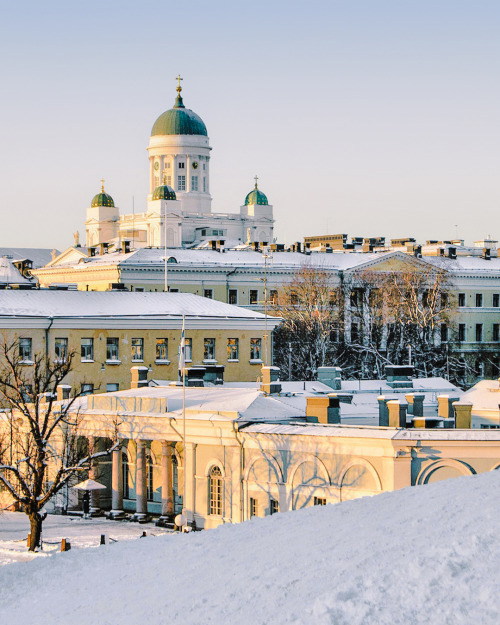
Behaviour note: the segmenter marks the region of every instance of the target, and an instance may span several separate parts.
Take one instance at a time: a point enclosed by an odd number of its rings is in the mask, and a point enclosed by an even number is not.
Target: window
[[[132,361],[144,361],[144,338],[132,338]]]
[[[358,343],[359,341],[359,324],[357,323],[352,323],[351,326],[351,342],[354,343]]]
[[[459,323],[458,328],[458,341],[462,341],[462,342],[466,340],[466,324],[464,323]]]
[[[129,469],[128,458],[127,454],[124,450],[122,453],[122,466],[123,488],[123,496],[126,500],[130,498],[129,479]]]
[[[192,338],[185,338],[185,361],[187,362],[191,362],[192,360]]]
[[[250,341],[250,360],[260,360],[261,358],[261,338],[251,338]]]
[[[500,339],[500,324],[498,323],[494,323],[493,326],[492,340],[496,342],[498,342]]]
[[[215,360],[215,338],[205,338],[204,341],[204,360]]]
[[[355,307],[353,308],[359,307],[361,300],[360,293],[358,289],[351,291],[350,298],[350,303],[351,307]]]
[[[119,338],[106,338],[106,361],[119,361]]]
[[[168,338],[156,338],[156,353],[155,357],[156,361],[168,361]]]
[[[275,514],[279,512],[279,503],[277,500],[273,499],[271,499],[270,502],[270,513],[271,515]]]
[[[458,306],[461,307],[465,307],[466,305],[466,297],[465,293],[459,293],[458,296]]]
[[[239,339],[237,338],[230,338],[229,337],[227,346],[228,354],[228,360],[238,360],[239,358]]]
[[[203,192],[206,192],[206,179],[204,176],[203,181]]]
[[[33,402],[33,388],[31,384],[23,384],[22,389],[22,397],[24,402],[29,403]]]
[[[326,498],[322,498],[314,496],[314,505],[317,506],[325,506],[326,504]]]
[[[476,324],[476,342],[481,342],[483,339],[483,324]]]
[[[32,338],[19,338],[19,357],[22,362],[30,362],[32,359]]]
[[[500,294],[496,293],[494,293],[492,299],[492,306],[495,307],[500,307]]]
[[[222,474],[220,468],[217,466],[213,466],[210,472],[209,479],[209,503],[210,507],[209,512],[212,515],[222,516]]]
[[[250,517],[254,517],[258,516],[258,503],[256,498],[250,498],[250,508],[249,513],[250,511]]]
[[[94,384],[92,383],[83,383],[81,389],[81,395],[89,395],[93,393],[94,391]]]
[[[81,361],[89,361],[93,362],[94,358],[94,343],[93,338],[81,338]]]
[[[482,307],[483,305],[483,298],[482,294],[476,293],[475,302],[476,300],[476,307]]]
[[[185,191],[186,187],[186,176],[184,175],[178,175],[178,191]]]
[[[198,176],[192,176],[191,181],[191,190],[194,191],[198,191]]]
[[[213,289],[204,289],[204,297],[206,298],[213,299]]]
[[[185,162],[179,162],[178,165],[178,169],[185,169]]]
[[[249,293],[249,304],[252,305],[257,305],[258,301],[258,290],[250,290]]]
[[[449,303],[449,298],[448,293],[444,292],[441,293],[440,302],[441,308],[447,308]]]
[[[171,168],[171,164],[170,162],[166,162],[164,166],[166,168],[164,169],[169,169]]]
[[[440,327],[441,341],[443,342],[447,342],[448,340],[448,328],[447,324],[443,323],[442,323]]]
[[[117,383],[107,383],[106,386],[106,392],[115,392],[119,390],[119,384]]]
[[[68,356],[68,338],[55,338],[55,356],[56,360],[62,361],[67,360]]]
[[[165,178],[166,184],[169,186],[173,185],[172,184],[172,177],[171,175],[167,175]]]
[[[278,291],[276,290],[270,290],[269,298],[269,302],[273,305],[276,305],[278,302]]]
[[[237,305],[237,289],[229,289],[228,294],[228,303],[233,305]]]
[[[203,163],[203,169],[205,172],[206,168],[206,163]]]

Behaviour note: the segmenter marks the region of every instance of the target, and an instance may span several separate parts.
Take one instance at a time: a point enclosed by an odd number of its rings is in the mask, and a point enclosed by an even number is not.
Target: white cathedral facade
[[[146,212],[121,215],[111,196],[105,192],[103,186],[87,210],[86,229],[86,247],[92,247],[102,244],[118,249],[125,244],[136,249],[142,247],[175,247],[194,246],[208,240],[223,240],[233,245],[257,242],[273,243],[273,208],[255,182],[255,188],[247,194],[244,205],[240,207],[239,213],[214,213],[211,208],[212,198],[210,194],[210,145],[206,127],[199,115],[184,107],[179,80],[174,106],[160,115],[154,123],[148,147],[149,159],[149,189]]]

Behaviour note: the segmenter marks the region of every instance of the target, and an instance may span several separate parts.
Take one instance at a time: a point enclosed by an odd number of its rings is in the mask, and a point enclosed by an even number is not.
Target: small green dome
[[[159,199],[168,200],[176,200],[176,196],[175,192],[171,187],[166,184],[157,187],[154,191],[152,198],[154,200],[161,200]]]
[[[191,110],[184,107],[183,100],[180,94],[181,88],[177,88],[178,93],[173,108],[168,110],[160,115],[155,122],[151,132],[151,136],[160,135],[198,135],[207,136],[207,130],[205,124],[199,116]]]
[[[255,188],[249,193],[247,195],[245,199],[245,205],[268,205],[268,200],[265,194],[258,189],[257,180],[256,176]]]
[[[115,207],[114,202],[112,197],[108,194],[104,192],[104,187],[102,181],[101,188],[101,192],[95,195],[91,203],[91,207],[97,207],[101,206],[108,207]]]

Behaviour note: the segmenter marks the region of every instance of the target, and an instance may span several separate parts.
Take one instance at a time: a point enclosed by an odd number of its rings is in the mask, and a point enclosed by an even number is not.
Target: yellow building
[[[130,381],[130,368],[135,365],[148,367],[152,378],[178,380],[178,350],[183,317],[185,324],[187,366],[224,366],[224,380],[255,381],[260,374],[260,367],[266,358],[265,351],[267,345],[269,359],[271,341],[266,339],[266,327],[270,336],[280,319],[186,293],[64,292],[49,290],[20,291],[0,290],[0,334],[7,345],[16,342],[19,346],[19,355],[25,367],[32,367],[34,354],[46,355],[53,360],[62,359],[73,353],[72,371],[65,382],[86,393],[112,391],[128,388]]]

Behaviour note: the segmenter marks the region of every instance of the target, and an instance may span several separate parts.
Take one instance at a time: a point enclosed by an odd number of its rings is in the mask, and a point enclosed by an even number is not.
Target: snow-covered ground
[[[181,535],[167,535],[121,542],[94,549],[78,550],[0,567],[0,623],[56,625],[178,624],[234,624],[403,625],[429,624],[434,625],[496,625],[500,620],[500,596],[498,592],[498,572],[500,568],[500,471],[464,478],[459,478],[349,502],[276,515],[210,531]]]

